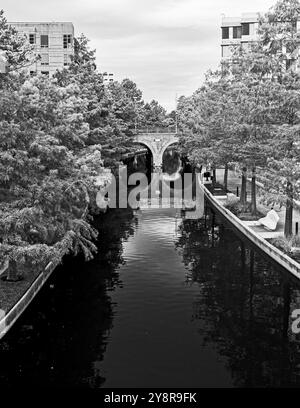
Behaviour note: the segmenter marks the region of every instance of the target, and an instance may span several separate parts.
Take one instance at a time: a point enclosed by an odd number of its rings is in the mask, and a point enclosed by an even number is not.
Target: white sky
[[[243,12],[265,12],[276,0],[127,0],[1,0],[0,7],[4,9],[8,21],[70,21],[74,23],[76,36],[83,32],[91,41],[91,46],[97,49],[97,61],[99,70],[113,72],[118,80],[127,77],[135,81],[143,92],[145,100],[156,99],[169,110],[174,109],[176,96],[191,94],[202,83],[206,70],[216,68],[220,60],[221,14],[229,16],[238,16]]]

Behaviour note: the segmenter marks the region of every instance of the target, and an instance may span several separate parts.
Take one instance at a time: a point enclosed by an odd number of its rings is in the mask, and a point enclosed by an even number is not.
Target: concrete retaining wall
[[[4,310],[0,315],[0,339],[4,336],[22,314],[32,301],[43,286],[54,270],[58,266],[51,261],[44,270],[40,274],[21,298],[10,311],[5,314]]]
[[[201,185],[200,187],[203,191],[205,196],[212,205],[222,215],[237,229],[246,237],[259,248],[263,251],[271,258],[297,278],[300,279],[300,264],[295,261],[281,251],[277,248],[272,245],[267,241],[263,238],[258,235],[249,227],[241,222],[242,221],[220,203],[216,199],[206,188],[205,186]]]

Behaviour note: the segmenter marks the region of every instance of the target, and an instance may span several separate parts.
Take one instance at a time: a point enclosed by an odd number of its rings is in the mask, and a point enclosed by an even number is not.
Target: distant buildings
[[[225,17],[223,14],[221,30],[222,28],[221,56],[223,61],[231,58],[234,46],[238,45],[242,45],[243,47],[247,47],[249,43],[258,41],[258,33],[257,35],[259,20],[259,13],[244,13],[239,17]],[[296,70],[300,70],[300,54],[298,49],[293,53],[288,53],[286,49],[282,49],[286,56],[286,69],[292,68]],[[295,30],[300,33],[300,21],[298,21]]]
[[[114,75],[113,73],[109,73],[105,72],[101,75],[103,75],[103,79],[104,85],[108,85],[110,83],[114,81]]]
[[[40,73],[50,76],[54,74],[58,70],[62,69],[70,64],[71,58],[74,53],[74,27],[72,23],[68,22],[64,22],[60,23],[56,22],[47,23],[39,22],[35,23],[23,22],[10,22],[9,24],[15,28],[19,32],[26,35],[30,44],[34,46],[35,54],[40,55],[40,59],[29,67],[28,68],[31,74]]]
[[[68,67],[74,54],[74,25],[70,22],[8,22],[13,27],[22,35],[26,35],[28,41],[34,48],[34,52],[36,56],[41,56],[32,65],[28,67],[28,71],[32,74],[39,73],[51,76],[58,70]],[[103,83],[106,85],[114,81],[114,73],[103,72]],[[5,72],[6,66],[6,62],[5,55],[0,54],[0,72]]]

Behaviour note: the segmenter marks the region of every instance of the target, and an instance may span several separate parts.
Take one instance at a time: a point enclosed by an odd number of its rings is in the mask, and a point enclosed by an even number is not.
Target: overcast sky
[[[118,80],[127,77],[135,81],[143,92],[145,100],[156,99],[169,110],[174,108],[176,95],[189,95],[200,85],[207,70],[216,68],[220,59],[221,14],[228,16],[238,16],[243,12],[266,11],[276,0],[131,0],[1,0],[0,8],[3,8],[9,21],[70,21],[74,23],[76,36],[83,32],[91,41],[91,46],[97,49],[97,61],[99,70],[113,72]]]

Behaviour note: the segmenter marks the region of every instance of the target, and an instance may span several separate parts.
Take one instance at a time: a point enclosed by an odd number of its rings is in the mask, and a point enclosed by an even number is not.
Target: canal
[[[291,314],[293,309],[300,308],[300,287],[284,272],[274,267],[248,244],[240,239],[235,232],[213,217],[210,208],[206,212],[206,216],[197,220],[186,219],[184,212],[172,209],[113,210],[97,219],[95,224],[99,230],[99,252],[93,261],[86,263],[80,257],[67,259],[57,270],[16,325],[0,343],[0,385],[90,387],[265,387],[300,386],[300,337],[291,332]]]

